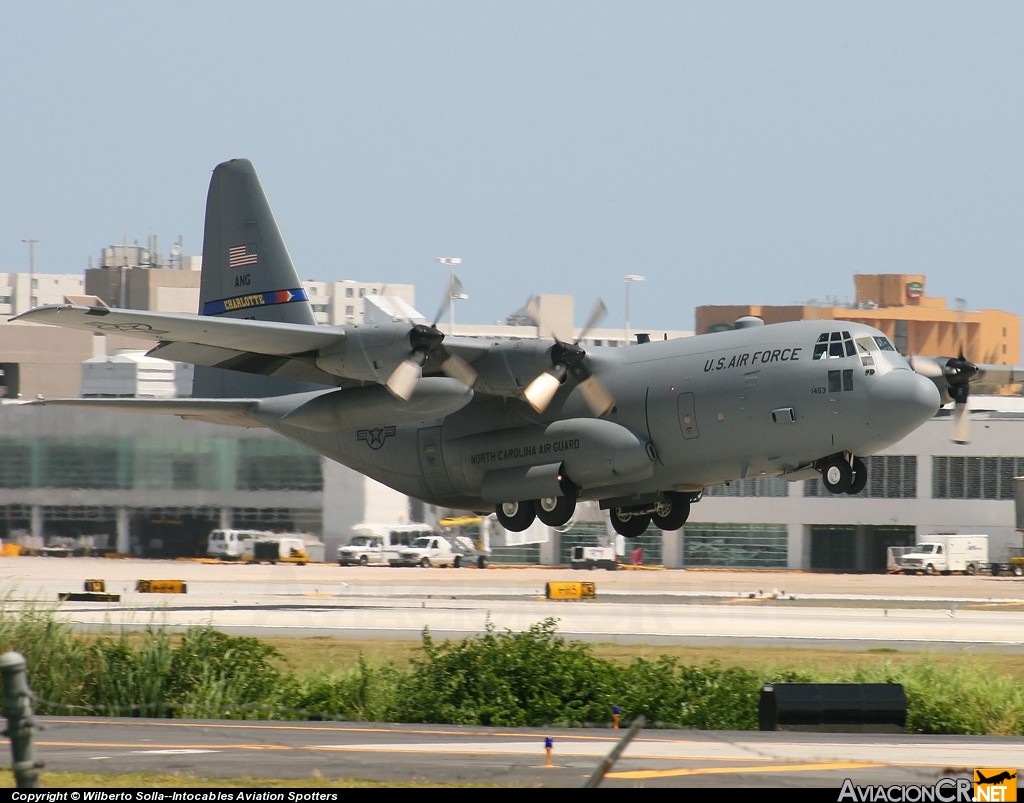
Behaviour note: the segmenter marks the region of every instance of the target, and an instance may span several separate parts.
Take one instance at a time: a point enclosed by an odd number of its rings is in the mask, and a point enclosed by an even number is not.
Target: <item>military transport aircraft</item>
[[[978,368],[961,357],[926,360],[930,376],[918,374],[881,331],[854,322],[803,321],[765,325],[757,318],[741,318],[730,331],[616,347],[583,347],[584,334],[601,312],[600,305],[576,341],[445,336],[434,324],[404,322],[343,326],[318,325],[251,162],[237,158],[215,167],[207,199],[199,314],[174,314],[71,304],[40,306],[14,319],[133,336],[153,342],[149,355],[197,365],[192,399],[59,399],[34,402],[120,411],[160,413],[230,425],[268,428],[406,494],[444,508],[490,513],[509,531],[523,531],[537,519],[551,527],[568,523],[579,500],[597,500],[617,533],[635,538],[652,524],[666,531],[680,528],[706,487],[743,478],[774,476],[793,481],[819,476],[834,494],[858,494],[868,481],[864,457],[896,443],[936,414],[942,402],[962,396]]]

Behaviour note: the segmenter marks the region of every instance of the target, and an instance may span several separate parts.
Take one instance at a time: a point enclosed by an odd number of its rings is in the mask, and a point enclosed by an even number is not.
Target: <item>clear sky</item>
[[[629,290],[632,325],[689,330],[700,304],[779,304],[852,299],[854,273],[925,273],[928,295],[966,299],[968,308],[1024,311],[1024,2],[944,0],[649,0],[638,3],[602,0],[296,0],[178,0],[174,2],[6,0],[0,8],[3,125],[0,129],[0,271],[27,271],[29,238],[33,238],[37,272],[77,272],[98,260],[102,246],[157,236],[162,253],[181,235],[187,254],[200,254],[205,199],[211,168],[228,158],[248,157],[256,166],[302,278],[413,283],[421,312],[432,318],[446,290],[447,272],[433,258],[457,255],[468,300],[457,302],[457,321],[497,322],[537,292],[575,294],[580,325],[598,296],[608,305],[607,327],[623,322],[626,273],[646,276]]]

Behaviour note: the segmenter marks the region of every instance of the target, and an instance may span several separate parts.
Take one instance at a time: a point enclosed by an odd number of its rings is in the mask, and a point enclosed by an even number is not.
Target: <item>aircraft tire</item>
[[[630,514],[620,515],[618,508],[613,508],[610,512],[609,517],[613,528],[618,534],[628,538],[635,538],[643,534],[647,529],[651,522],[651,518],[650,514]]]
[[[845,493],[851,495],[855,495],[860,493],[866,485],[868,477],[867,467],[863,460],[859,457],[855,457],[852,462],[853,478]]]
[[[541,522],[550,527],[558,527],[567,523],[572,517],[575,512],[576,503],[575,499],[569,496],[562,496],[558,497],[545,497],[535,501],[535,510],[536,516]]]
[[[664,531],[674,531],[680,529],[686,522],[690,513],[691,502],[686,495],[678,493],[666,493],[667,505],[659,506],[650,517],[655,526]]]
[[[514,532],[520,532],[526,530],[533,522],[535,518],[535,512],[534,503],[530,500],[505,502],[496,506],[496,517],[500,525],[507,530]]]
[[[827,490],[834,494],[845,493],[854,481],[854,470],[847,461],[841,457],[836,457],[828,461],[821,470],[822,480]]]

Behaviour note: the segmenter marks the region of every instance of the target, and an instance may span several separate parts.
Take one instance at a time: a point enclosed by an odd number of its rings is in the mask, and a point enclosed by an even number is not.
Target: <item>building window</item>
[[[933,462],[932,496],[938,499],[965,499],[1010,500],[1014,499],[1013,478],[1024,473],[1024,457],[971,457],[935,456]]]
[[[712,486],[705,489],[704,495],[708,497],[787,497],[790,483],[776,477],[757,477],[733,481],[725,484]]]
[[[261,438],[242,441],[239,445],[236,475],[239,490],[286,490],[319,491],[323,489],[322,464],[320,456],[300,445],[287,441]]]
[[[902,499],[916,498],[917,456],[900,456],[874,456],[862,458],[868,472],[868,482],[857,498]],[[815,479],[804,482],[804,497],[828,498],[832,497],[851,498],[844,494],[833,494],[826,489],[820,479]]]
[[[749,568],[785,568],[787,564],[787,526],[779,524],[747,524],[739,523],[705,524],[687,524],[684,529],[683,548],[683,566],[727,566]]]

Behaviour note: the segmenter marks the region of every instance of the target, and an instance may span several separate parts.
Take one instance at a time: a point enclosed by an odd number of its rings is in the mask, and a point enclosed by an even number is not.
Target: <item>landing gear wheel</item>
[[[821,470],[822,480],[827,490],[834,494],[845,493],[854,481],[854,473],[850,463],[840,456],[829,460]]]
[[[541,522],[550,527],[558,527],[567,523],[572,517],[575,511],[576,503],[575,498],[567,496],[545,497],[535,501],[535,508],[536,516]]]
[[[507,530],[514,532],[520,532],[527,529],[533,522],[535,518],[534,502],[527,500],[526,501],[504,502],[496,506],[496,517],[500,525]]]
[[[628,538],[636,538],[645,532],[651,522],[651,514],[632,514],[619,508],[613,508],[610,512],[609,516],[613,529],[619,534]]]
[[[845,492],[846,494],[855,495],[861,492],[867,484],[867,467],[863,460],[859,457],[855,457],[852,462],[853,478],[852,482]]]
[[[680,529],[688,519],[691,503],[688,496],[678,493],[665,493],[665,500],[657,505],[651,519],[655,526],[664,531],[674,531]]]

